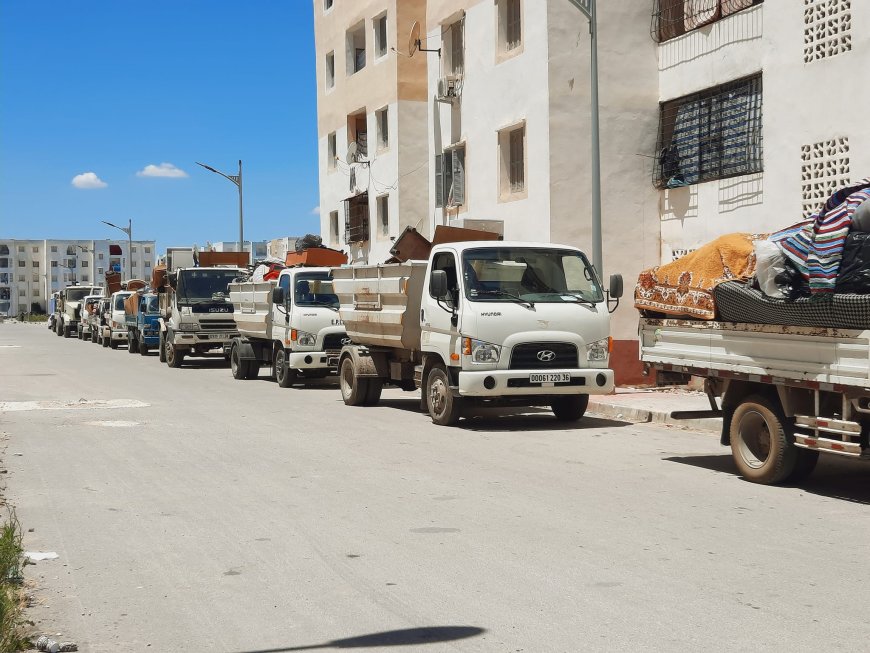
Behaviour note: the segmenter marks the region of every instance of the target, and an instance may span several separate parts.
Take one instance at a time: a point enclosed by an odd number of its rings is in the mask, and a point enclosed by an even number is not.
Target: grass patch
[[[23,604],[23,597],[21,596],[22,572],[24,564],[21,526],[13,508],[9,512],[0,529],[0,653],[13,653],[30,647],[30,643],[24,633],[25,622],[22,616]]]

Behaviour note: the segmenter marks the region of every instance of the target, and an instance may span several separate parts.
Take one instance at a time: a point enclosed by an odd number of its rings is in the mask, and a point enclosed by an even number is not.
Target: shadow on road
[[[829,455],[822,455],[815,470],[810,477],[796,484],[785,483],[778,487],[787,490],[799,490],[807,493],[866,505],[870,505],[870,465],[865,461],[855,460]],[[730,454],[718,455],[678,456],[665,458],[664,460],[693,466],[717,472],[739,476],[738,471]]]
[[[239,653],[277,653],[323,649],[338,649],[365,648],[379,646],[398,646],[421,645],[452,641],[478,636],[486,632],[483,628],[464,626],[442,626],[438,627],[426,627],[387,631],[335,640],[320,644],[243,651]]]

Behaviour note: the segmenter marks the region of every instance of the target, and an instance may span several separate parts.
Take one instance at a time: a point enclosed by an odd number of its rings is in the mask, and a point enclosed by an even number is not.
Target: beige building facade
[[[410,27],[425,22],[425,0],[313,0],[317,77],[318,125],[321,233],[325,245],[348,252],[351,262],[379,262],[388,259],[393,240],[409,225],[425,232],[429,229],[427,187],[429,157],[426,142],[426,58],[406,56]]]

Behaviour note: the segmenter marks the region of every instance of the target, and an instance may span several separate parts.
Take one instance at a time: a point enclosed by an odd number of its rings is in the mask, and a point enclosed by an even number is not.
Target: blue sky
[[[69,2],[53,0],[0,0],[0,238],[124,238],[123,234],[101,224],[100,219],[122,224],[132,217],[134,239],[157,239],[159,247],[238,239],[238,198],[236,188],[228,181],[195,165],[200,160],[233,175],[239,159],[244,160],[245,240],[260,240],[320,230],[312,210],[318,203],[316,108],[312,4],[311,0],[174,0]],[[167,162],[188,175],[175,177],[136,175]],[[73,185],[74,176],[93,172],[106,187],[81,189]]]

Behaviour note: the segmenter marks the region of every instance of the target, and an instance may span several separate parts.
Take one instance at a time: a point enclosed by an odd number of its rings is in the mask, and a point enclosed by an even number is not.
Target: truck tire
[[[184,352],[171,342],[171,337],[169,337],[165,340],[166,344],[165,349],[166,363],[171,368],[179,368],[182,366],[184,357]],[[171,336],[171,333],[167,335]]]
[[[109,347],[111,338],[110,336],[107,337],[104,333],[101,337],[101,342],[103,347]]]
[[[339,377],[340,387],[343,399],[345,404],[351,406],[360,406],[364,404],[368,393],[369,382],[369,378],[365,377],[361,378],[356,376],[356,370],[352,359],[349,355],[341,363]]]
[[[97,343],[97,330],[93,328],[91,330],[91,342],[93,343]]]
[[[139,342],[138,345],[138,351],[141,356],[147,356],[149,351],[149,347],[143,342]]]
[[[249,367],[249,361],[240,358],[238,347],[234,345],[231,350],[230,357],[230,365],[233,378],[237,380],[243,380],[247,378]]]
[[[383,381],[379,378],[368,378],[368,386],[363,406],[374,406],[378,405],[381,395],[383,387]]]
[[[280,387],[285,388],[291,387],[297,379],[297,370],[287,367],[287,358],[286,351],[280,347],[276,351],[274,357],[274,371],[276,381]]]
[[[569,395],[556,398],[551,402],[551,407],[555,416],[558,421],[578,421],[583,417],[588,407],[589,395],[583,394],[577,395]]]
[[[133,354],[138,352],[138,342],[132,335],[128,330],[128,353]]]
[[[426,389],[429,411],[433,423],[443,426],[451,426],[456,424],[462,416],[463,403],[461,398],[454,397],[450,389],[450,381],[446,369],[440,365],[436,365],[431,369],[427,378]]]
[[[795,469],[797,461],[796,449],[790,440],[790,428],[781,410],[768,399],[758,395],[751,395],[744,399],[735,409],[731,420],[730,437],[733,458],[740,472],[747,480],[762,484],[776,484],[788,478]]]
[[[79,327],[76,334],[77,339],[82,340],[83,338],[83,332],[81,328]]]
[[[110,349],[115,350],[118,348],[119,344],[117,340],[112,339],[111,335],[110,335],[108,340]]]
[[[245,378],[248,380],[252,380],[257,379],[259,375],[260,365],[258,360],[247,360],[248,365],[247,372]]]
[[[164,332],[161,330],[159,334],[158,351],[159,362],[164,363],[166,362],[165,347],[165,339]]]
[[[64,326],[63,327],[63,337],[66,338],[70,338],[72,334],[72,329],[70,326],[66,325]]]
[[[60,337],[61,336],[63,335],[62,326],[62,320],[58,319],[56,321],[55,327],[55,331],[56,335]]]

